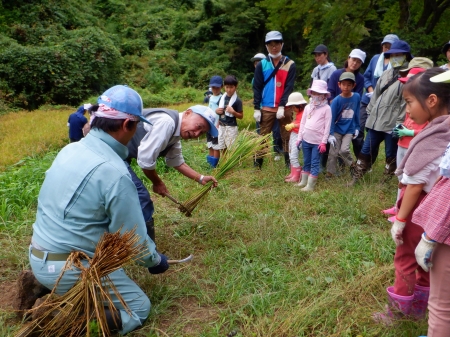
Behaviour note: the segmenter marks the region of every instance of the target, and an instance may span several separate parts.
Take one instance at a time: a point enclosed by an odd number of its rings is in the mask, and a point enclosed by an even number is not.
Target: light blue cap
[[[141,121],[146,123],[151,124],[147,119],[143,117],[142,113],[143,105],[142,98],[136,91],[125,85],[116,85],[107,90],[100,96],[98,98],[97,102],[100,104],[104,104],[109,107],[128,114],[134,115],[139,117]]]
[[[271,41],[283,41],[283,39],[282,34],[278,31],[271,31],[267,33],[265,37],[265,43],[267,43]]]
[[[218,131],[216,126],[215,125],[215,114],[213,110],[206,106],[200,105],[194,105],[196,106],[191,106],[189,109],[193,112],[201,116],[207,121],[210,126],[209,134],[213,137],[218,137]]]

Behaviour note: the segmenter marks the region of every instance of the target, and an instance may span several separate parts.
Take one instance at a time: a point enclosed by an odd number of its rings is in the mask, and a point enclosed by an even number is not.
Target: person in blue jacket
[[[83,137],[83,129],[84,125],[88,122],[86,117],[84,116],[86,112],[84,106],[80,106],[77,111],[73,113],[69,116],[67,125],[69,128],[69,139],[71,143],[80,141]]]

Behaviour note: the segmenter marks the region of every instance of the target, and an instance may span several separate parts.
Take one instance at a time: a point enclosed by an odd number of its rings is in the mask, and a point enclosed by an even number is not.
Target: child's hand
[[[224,113],[224,108],[217,108],[216,111],[216,113],[220,115]]]
[[[236,112],[231,106],[227,106],[226,108],[226,112],[233,114]]]
[[[324,143],[320,143],[318,147],[319,153],[325,153],[326,151],[326,144]]]
[[[402,234],[406,224],[406,220],[400,220],[396,217],[391,229],[391,233],[394,243],[395,241],[396,246],[402,245],[403,243],[403,238]]]
[[[291,124],[286,124],[285,127],[286,131],[291,131],[295,126],[295,124],[293,123],[289,123]]]
[[[427,238],[425,233],[423,233],[422,236],[421,240],[417,246],[415,250],[415,255],[417,263],[421,266],[424,271],[428,272],[430,270],[428,269],[432,267],[431,257],[434,249],[436,245],[436,242],[428,238]]]

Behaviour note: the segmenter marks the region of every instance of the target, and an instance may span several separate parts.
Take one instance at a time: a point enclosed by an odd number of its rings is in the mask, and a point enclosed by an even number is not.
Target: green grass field
[[[189,218],[185,217],[170,200],[154,195],[157,249],[172,258],[181,258],[193,253],[195,257],[191,264],[173,266],[166,274],[154,276],[138,266],[127,266],[128,272],[145,291],[152,302],[151,314],[144,327],[128,336],[221,336],[393,336],[415,337],[426,334],[427,323],[404,320],[393,326],[387,327],[373,323],[372,313],[385,309],[385,287],[392,284],[394,275],[392,263],[395,246],[389,234],[390,225],[379,210],[392,206],[396,193],[396,179],[382,185],[383,158],[379,158],[372,173],[367,174],[363,182],[354,188],[345,188],[349,174],[328,181],[321,174],[315,191],[307,194],[300,192],[298,187],[283,182],[286,171],[284,164],[269,157],[265,161],[262,171],[255,171],[251,162],[246,162],[226,176]],[[38,192],[46,171],[60,147],[67,142],[66,118],[74,108],[60,110],[0,115],[0,142],[6,159],[1,158],[0,191],[0,288],[4,291],[10,287],[19,271],[28,267],[27,251],[32,231]],[[161,161],[158,170],[173,196],[182,201],[199,188],[198,184],[165,167]],[[183,151],[187,163],[200,172],[207,173],[205,139],[183,141]],[[9,309],[2,308],[0,312],[0,336],[12,336],[20,324]],[[245,119],[239,124],[244,128],[253,122],[251,106],[245,106]],[[176,107],[181,111],[187,105]]]

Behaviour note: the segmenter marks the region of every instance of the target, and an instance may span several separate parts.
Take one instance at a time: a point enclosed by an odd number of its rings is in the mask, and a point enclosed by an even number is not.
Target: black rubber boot
[[[371,159],[370,155],[367,155],[360,153],[358,157],[356,162],[352,164],[350,170],[352,177],[352,181],[347,185],[352,186],[354,186],[357,182],[357,181],[361,179],[366,172],[370,170],[371,166]]]
[[[146,222],[147,235],[155,242],[155,233],[154,224],[154,220],[152,217],[152,219]]]
[[[119,332],[122,328],[122,322],[120,312],[117,310],[109,310],[111,309],[105,307],[104,311],[105,309],[106,322],[110,333],[115,333]]]
[[[284,153],[285,164],[288,169],[290,169],[290,163],[289,152],[284,152],[283,155]]]
[[[386,158],[386,163],[384,173],[386,175],[393,176],[397,166],[396,165],[396,158],[394,157],[390,157]]]
[[[263,162],[263,158],[256,158],[254,161],[254,167],[260,169],[262,168]]]

